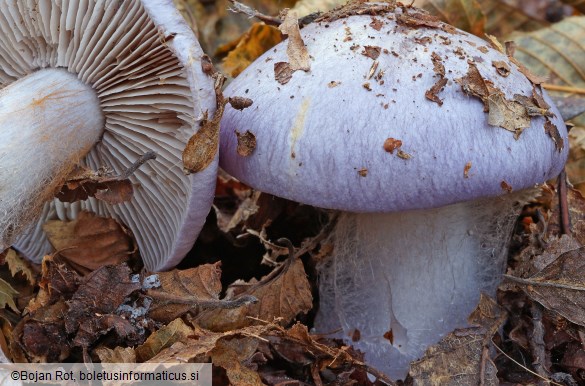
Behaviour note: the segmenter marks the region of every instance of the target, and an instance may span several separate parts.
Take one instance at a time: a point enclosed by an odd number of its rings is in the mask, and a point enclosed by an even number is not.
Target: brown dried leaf
[[[442,90],[447,83],[448,81],[447,79],[442,77],[428,90],[425,93],[425,97],[433,102],[437,103],[441,107],[443,103],[443,99],[442,101],[437,94]]]
[[[506,51],[502,45],[497,38],[497,37],[494,36],[489,34],[485,34],[485,37],[492,47],[501,53],[505,53]]]
[[[442,62],[442,58],[435,52],[432,52],[431,57],[431,58],[433,65],[433,69],[435,73],[441,77],[445,77],[445,68]]]
[[[283,21],[279,28],[283,34],[288,36],[287,53],[289,66],[293,72],[298,70],[309,71],[310,69],[310,58],[306,47],[302,39],[298,23],[298,17],[295,11],[285,9],[281,14],[281,18]]]
[[[278,62],[274,64],[274,68],[275,78],[281,85],[287,84],[292,78],[293,71],[290,66],[287,62]]]
[[[411,363],[410,370],[410,376],[414,379],[414,384],[433,385],[498,385],[497,370],[490,357],[489,350],[489,343],[494,332],[500,325],[494,322],[495,326],[489,329],[481,327],[474,327],[456,330],[446,336],[437,344],[427,349],[422,359]],[[476,316],[483,317],[482,311],[476,311],[473,318],[475,323],[482,325],[487,322],[477,320]],[[496,319],[501,324],[506,318]]]
[[[197,306],[193,304],[177,303],[175,299],[192,299],[202,301],[218,301],[221,290],[221,271],[218,263],[214,264],[206,264],[191,269],[157,273],[161,284],[158,288],[149,289],[147,295],[152,297],[153,301],[148,314],[152,318],[163,323],[169,323],[190,310],[197,311]]]
[[[492,94],[487,98],[489,111],[488,120],[488,124],[501,127],[514,133],[516,140],[521,134],[524,129],[530,127],[531,121],[526,109],[522,104],[516,101],[511,101],[506,99],[503,93],[498,92]]]
[[[125,339],[135,333],[135,329],[127,320],[113,314],[129,295],[141,288],[140,282],[130,279],[131,272],[128,266],[124,264],[104,266],[86,276],[68,303],[69,311],[64,317],[67,334],[75,335],[73,342],[75,346],[87,347],[97,340],[99,336],[111,330],[115,331],[120,338]]]
[[[220,73],[215,73],[213,77],[215,81],[216,109],[211,120],[208,119],[208,112],[204,112],[204,117],[201,121],[199,130],[190,138],[182,154],[183,167],[185,174],[195,173],[199,172],[207,168],[215,158],[218,152],[220,123],[227,101],[223,96],[222,91],[222,87],[225,79]]]
[[[555,144],[555,148],[560,152],[563,150],[564,146],[564,140],[561,135],[556,125],[555,125],[547,118],[545,123],[544,126],[545,131],[551,138]]]
[[[264,385],[258,373],[248,368],[242,364],[243,359],[238,355],[242,352],[242,347],[231,347],[224,338],[223,339],[218,341],[215,348],[210,353],[214,365],[222,367],[226,370],[230,383],[235,386],[260,386]],[[245,341],[250,341],[256,343],[251,338],[244,338]],[[242,344],[241,339],[236,342]]]
[[[370,24],[368,25],[371,27],[375,30],[378,31],[380,31],[384,24],[380,19],[373,17],[370,19],[372,20]]]
[[[74,170],[70,173],[60,191],[56,194],[56,198],[63,202],[72,202],[85,200],[91,197],[95,197],[108,203],[113,205],[128,201],[133,197],[133,186],[127,176],[112,176],[112,173],[104,169],[99,169],[97,172],[81,166],[76,166]]]
[[[452,26],[444,23],[437,17],[433,15],[428,14],[421,10],[414,8],[411,9],[407,8],[403,8],[403,11],[407,11],[398,15],[396,19],[398,23],[412,28],[425,27],[440,29],[450,33],[455,33],[456,29]]]
[[[489,112],[489,107],[487,99],[491,93],[495,92],[495,89],[492,82],[483,78],[477,67],[474,63],[469,63],[468,72],[464,77],[456,78],[455,81],[460,84],[462,89],[466,94],[474,96],[482,100],[484,104],[484,111]]]
[[[458,28],[479,36],[483,36],[486,18],[482,11],[480,2],[476,0],[428,0],[425,4],[425,9],[429,10],[434,15],[439,17],[444,21]]]
[[[556,312],[572,322],[581,326],[585,326],[585,246],[574,250],[560,254],[556,259],[541,271],[527,278],[519,278],[507,275],[507,279],[519,286],[529,297],[541,304],[546,308]]]
[[[256,139],[255,135],[248,130],[242,134],[237,131],[235,131],[237,138],[237,148],[236,150],[239,156],[246,157],[252,155],[256,147]]]
[[[312,297],[309,283],[301,260],[294,258],[289,258],[271,273],[256,283],[251,285],[238,296],[251,295],[259,299],[257,303],[234,309],[220,309],[204,311],[196,317],[197,322],[204,328],[216,331],[228,331],[254,324],[254,320],[246,316],[250,316],[270,321],[274,318],[281,318],[285,324],[293,320],[298,314],[308,312],[312,307]],[[238,283],[234,283],[228,290],[228,294],[237,290]]]
[[[113,349],[108,348],[102,346],[97,348],[93,351],[99,358],[101,363],[136,363],[136,355],[134,349],[130,347],[117,347]]]
[[[128,259],[136,250],[135,244],[129,232],[113,219],[99,217],[93,213],[81,212],[76,220],[69,221],[49,220],[43,225],[43,229],[46,233],[49,241],[59,254],[78,267],[82,267],[90,271],[97,269],[105,265],[117,264]]]
[[[5,260],[13,277],[19,273],[23,275],[32,286],[36,283],[36,274],[32,271],[30,262],[28,260],[24,259],[13,249],[9,249],[6,254]]]
[[[265,52],[283,40],[280,31],[275,27],[267,25],[263,23],[255,23],[246,32],[235,41],[219,47],[217,51],[229,51],[228,55],[224,58],[221,66],[224,72],[233,77],[237,76],[251,63]],[[236,46],[232,50],[230,47]]]
[[[0,279],[0,308],[3,308],[7,306],[11,309],[18,314],[20,313],[14,301],[14,297],[19,294],[9,283],[2,279]]]
[[[78,273],[71,269],[67,265],[55,261],[54,256],[47,255],[43,259],[41,267],[41,278],[39,281],[39,291],[36,297],[30,301],[26,309],[27,313],[31,314],[40,308],[56,302],[61,298],[69,299],[78,288],[81,278]]]
[[[21,352],[23,357],[25,355],[33,362],[51,362],[62,361],[69,356],[71,346],[65,329],[63,317],[66,313],[68,308],[64,300],[58,302],[40,309],[32,316],[28,316],[21,320],[14,330],[11,345],[11,352]]]
[[[181,341],[185,341],[189,336],[193,335],[194,330],[185,323],[182,319],[178,318],[155,332],[148,337],[144,344],[136,347],[135,352],[136,358],[138,362],[145,362],[151,359],[164,349],[170,347],[176,342]]]
[[[233,108],[240,111],[251,106],[253,103],[252,99],[243,97],[236,96],[234,97],[230,97],[229,96],[228,101]]]
[[[258,200],[263,193],[259,191],[254,191],[250,196],[245,198],[239,205],[235,213],[231,216],[226,216],[222,214],[218,214],[218,226],[222,232],[227,233],[236,227],[243,224],[252,216],[257,213],[260,207],[258,204]]]
[[[377,46],[364,46],[364,48],[361,54],[374,60],[378,59],[380,55],[381,51],[381,47]]]
[[[504,61],[492,61],[492,65],[501,76],[505,77],[509,76],[511,70],[507,63]]]

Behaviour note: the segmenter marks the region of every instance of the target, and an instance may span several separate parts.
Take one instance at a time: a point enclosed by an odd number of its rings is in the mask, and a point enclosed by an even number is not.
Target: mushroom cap
[[[94,198],[70,204],[54,200],[45,205],[41,218],[16,241],[15,247],[33,260],[38,260],[51,249],[41,225],[48,219],[73,219],[82,209],[117,219],[131,229],[135,237],[146,267],[152,270],[168,269],[177,264],[191,248],[209,212],[214,192],[218,158],[217,152],[207,168],[198,173],[187,176],[182,171],[182,153],[188,140],[198,129],[205,112],[212,114],[215,108],[215,96],[212,78],[202,71],[202,50],[193,33],[174,6],[172,0],[110,1],[101,0],[24,2],[19,0],[0,1],[0,89],[37,69],[53,67],[65,68],[94,89],[99,100],[105,123],[102,137],[81,163],[95,170],[106,165],[116,173],[122,173],[142,155],[150,151],[157,152],[157,158],[141,166],[130,178],[134,186],[133,200],[116,205],[110,205]]]
[[[237,178],[255,188],[279,196],[320,207],[359,212],[387,212],[436,207],[527,188],[557,175],[567,159],[567,130],[555,106],[545,113],[551,116],[524,116],[534,91],[552,106],[550,98],[529,80],[509,57],[482,39],[436,21],[422,25],[425,15],[415,9],[404,8],[376,16],[363,15],[313,23],[302,29],[301,34],[310,56],[310,71],[294,71],[288,83],[282,84],[275,77],[275,63],[289,62],[286,40],[257,59],[226,88],[225,96],[240,96],[252,99],[252,106],[240,111],[228,105],[221,123],[220,166]],[[247,131],[255,136],[256,146],[251,156],[238,155],[238,135]],[[485,112],[483,100],[471,91],[487,85],[492,89],[485,97],[490,113]],[[519,135],[502,127],[515,128],[521,120],[526,127]],[[439,63],[444,66],[445,86],[432,89],[442,78]],[[415,17],[414,24],[405,23],[401,15]],[[480,72],[480,78],[468,76],[474,67]],[[544,131],[548,120],[549,134]]]

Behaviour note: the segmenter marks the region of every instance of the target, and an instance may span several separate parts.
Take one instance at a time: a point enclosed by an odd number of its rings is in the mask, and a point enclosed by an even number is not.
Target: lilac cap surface
[[[217,154],[205,170],[188,176],[182,171],[182,153],[189,138],[196,133],[205,113],[213,114],[216,102],[212,78],[202,71],[203,52],[194,34],[170,0],[104,1],[100,0],[63,2],[56,0],[47,0],[33,7],[31,3],[12,0],[0,3],[0,13],[3,21],[0,45],[4,51],[0,65],[0,89],[25,75],[42,68],[61,67],[72,73],[95,90],[105,121],[101,139],[85,157],[82,164],[95,170],[104,166],[111,168],[114,173],[122,173],[142,155],[150,151],[157,152],[157,158],[141,166],[130,178],[134,188],[132,200],[115,206],[93,198],[69,204],[54,200],[45,205],[41,219],[15,242],[15,247],[33,260],[39,260],[52,249],[41,226],[48,219],[75,219],[80,210],[88,210],[102,216],[115,218],[132,230],[146,266],[150,270],[168,269],[177,264],[191,248],[209,212],[214,192],[218,158]]]
[[[265,53],[236,78],[226,89],[225,95],[252,98],[252,106],[240,111],[228,105],[222,121],[219,165],[232,175],[255,188],[279,196],[320,207],[361,212],[386,212],[436,207],[477,198],[500,195],[534,186],[556,176],[566,161],[568,150],[567,131],[559,113],[545,93],[528,79],[508,56],[484,40],[431,19],[413,7],[374,16],[363,15],[313,23],[302,29],[301,34],[310,56],[310,71],[294,71],[288,83],[277,80],[274,63],[289,62],[287,40]],[[256,138],[255,152],[248,156],[237,155],[237,132],[242,134],[249,130]]]

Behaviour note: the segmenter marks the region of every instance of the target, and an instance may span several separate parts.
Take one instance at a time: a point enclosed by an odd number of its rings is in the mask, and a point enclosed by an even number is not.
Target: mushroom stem
[[[20,230],[37,217],[44,202],[52,197],[74,165],[79,162],[99,139],[103,130],[104,121],[97,95],[93,89],[79,80],[77,76],[62,69],[42,69],[16,81],[0,91],[0,249],[8,247]]]
[[[443,336],[455,329],[467,327],[467,317],[477,305],[481,291],[494,295],[504,269],[508,243],[520,206],[518,202],[527,193],[517,193],[501,197],[465,202],[434,209],[382,214],[356,214],[346,213],[341,216],[333,234],[335,250],[333,257],[320,268],[320,308],[315,321],[316,330],[323,333],[341,329],[340,336],[365,352],[367,362],[395,378],[404,378],[410,362],[422,356],[429,345],[436,343]]]

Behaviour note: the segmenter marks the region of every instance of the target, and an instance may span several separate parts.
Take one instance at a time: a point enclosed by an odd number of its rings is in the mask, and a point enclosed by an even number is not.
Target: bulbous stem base
[[[334,255],[320,267],[320,307],[315,322],[317,332],[324,333],[340,330],[339,336],[365,353],[367,362],[395,379],[405,378],[410,363],[423,355],[426,349],[454,329],[466,326],[468,316],[476,306],[482,291],[494,295],[504,269],[508,243],[521,205],[516,202],[527,194],[519,193],[502,197],[466,202],[435,209],[384,214],[342,214],[333,235]]]

